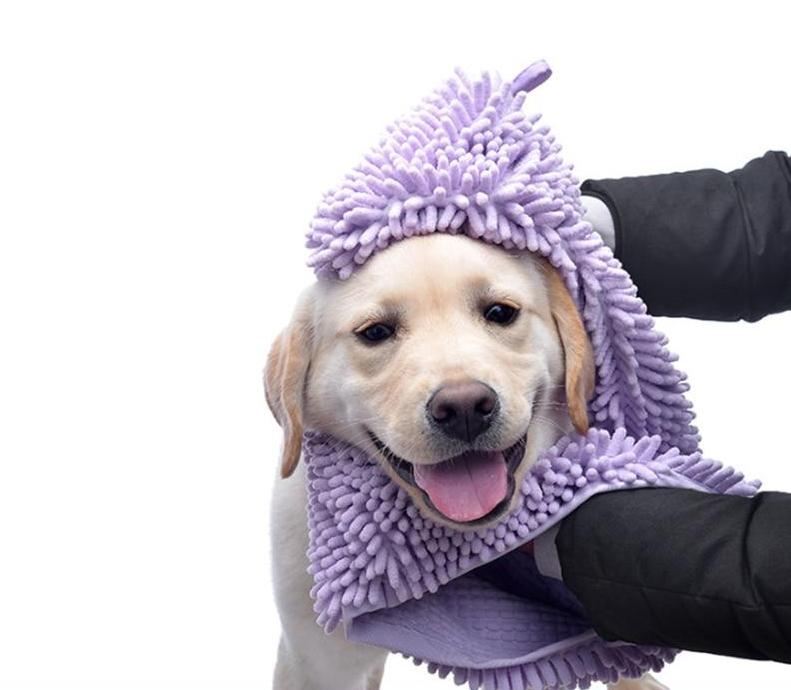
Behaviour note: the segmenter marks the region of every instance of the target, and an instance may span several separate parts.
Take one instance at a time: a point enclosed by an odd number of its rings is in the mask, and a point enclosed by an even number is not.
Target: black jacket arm
[[[582,603],[596,631],[606,639],[679,648],[753,659],[769,659],[791,664],[791,494],[765,492],[751,499],[679,489],[642,489],[611,492],[592,497],[562,522],[556,541],[563,580]]]
[[[586,180],[581,187],[583,193],[600,197],[609,206],[615,226],[615,253],[632,277],[650,313],[656,316],[686,316],[702,319],[755,321],[766,315],[791,308],[791,162],[784,152],[769,152],[738,170],[727,173],[711,169],[619,179]]]

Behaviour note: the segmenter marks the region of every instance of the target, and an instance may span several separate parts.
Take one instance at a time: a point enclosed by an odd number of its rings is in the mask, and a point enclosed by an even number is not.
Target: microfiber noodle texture
[[[423,516],[412,501],[363,450],[313,429],[306,432],[303,447],[308,469],[309,566],[318,621],[329,633],[341,624],[350,640],[380,646],[428,664],[429,670],[479,689],[500,690],[587,687],[594,681],[612,682],[621,676],[636,677],[673,659],[677,650],[604,641],[592,629],[576,599],[560,581],[542,576],[525,546],[597,492],[642,487],[682,487],[751,497],[761,484],[701,455],[690,403],[683,397],[688,387],[626,272],[583,217],[578,183],[548,128],[521,111],[528,92],[550,76],[548,65],[538,61],[509,83],[485,73],[475,80],[460,72],[389,129],[388,134],[320,205],[308,235],[309,261],[320,279],[346,279],[373,254],[404,238],[438,232],[463,233],[486,242],[542,255],[558,269],[581,314],[595,353],[596,387],[588,408],[593,427],[586,436],[571,434],[543,453],[523,480],[518,507],[491,527],[457,531]]]

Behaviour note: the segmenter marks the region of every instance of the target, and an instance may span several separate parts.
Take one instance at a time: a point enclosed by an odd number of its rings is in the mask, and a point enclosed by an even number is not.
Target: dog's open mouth
[[[373,443],[402,479],[423,492],[429,505],[446,518],[455,522],[468,524],[488,521],[500,516],[507,510],[515,488],[514,472],[523,456],[526,439],[526,434],[509,448],[502,450],[471,450],[439,463],[429,465],[412,463],[398,456],[371,431],[367,430]]]

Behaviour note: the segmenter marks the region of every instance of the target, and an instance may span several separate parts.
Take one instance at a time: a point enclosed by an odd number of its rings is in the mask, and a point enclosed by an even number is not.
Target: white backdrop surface
[[[536,58],[548,59],[556,75],[528,98],[528,109],[544,113],[581,178],[653,173],[704,167],[732,169],[769,149],[791,148],[788,31],[791,12],[781,3],[708,3],[346,2],[163,2],[3,2],[0,6],[0,688],[269,688],[278,632],[269,579],[268,508],[280,439],[264,403],[260,374],[268,345],[288,318],[296,292],[313,278],[304,264],[303,232],[319,199],[396,118],[459,65],[513,75]],[[787,442],[791,314],[750,325],[662,321],[690,381],[707,453],[764,480],[767,489],[791,490],[791,454]],[[660,676],[674,690],[790,687],[791,667],[686,653]],[[456,687],[394,658],[385,676],[384,689]]]

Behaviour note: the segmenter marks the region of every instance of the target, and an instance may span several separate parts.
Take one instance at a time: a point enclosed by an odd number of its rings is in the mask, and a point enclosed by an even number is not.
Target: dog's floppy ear
[[[303,412],[303,401],[308,370],[310,363],[310,353],[313,336],[312,331],[312,300],[310,291],[306,291],[300,298],[290,323],[278,336],[271,347],[264,371],[264,385],[267,402],[272,413],[283,430],[284,435],[281,462],[281,476],[285,478],[293,473],[300,458],[304,425]]]
[[[595,383],[595,368],[592,347],[578,311],[558,271],[548,264],[546,273],[552,314],[564,349],[565,369],[565,386],[567,402],[572,423],[578,433],[583,434],[587,432],[589,427],[587,404],[593,394]]]

